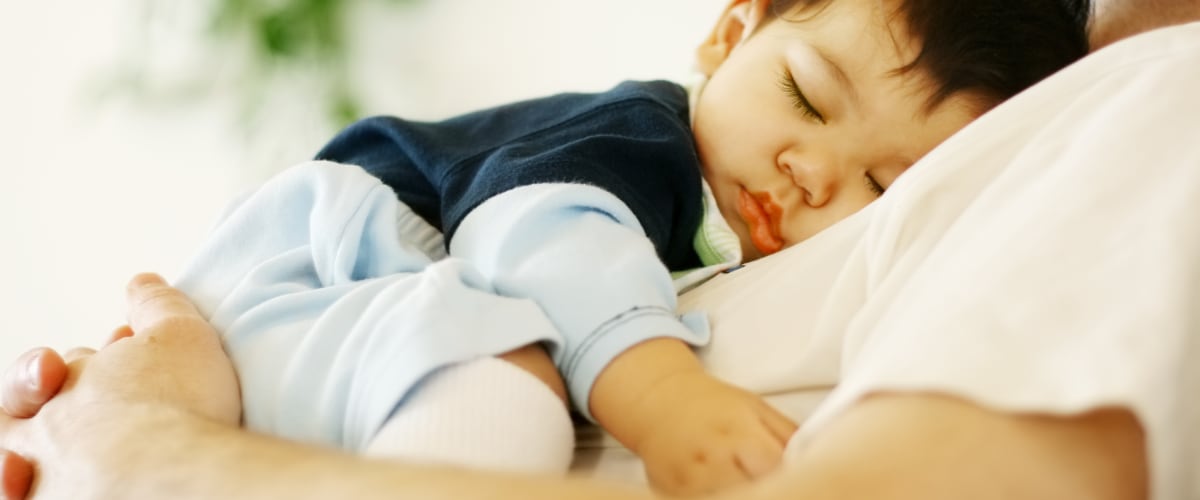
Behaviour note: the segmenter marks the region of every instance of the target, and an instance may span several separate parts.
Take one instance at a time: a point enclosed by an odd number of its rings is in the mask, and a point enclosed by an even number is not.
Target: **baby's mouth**
[[[769,194],[764,192],[752,194],[744,189],[740,192],[738,207],[739,214],[749,227],[751,243],[765,256],[777,252],[783,248],[783,241],[779,233],[779,221],[782,215],[782,209],[773,202]]]

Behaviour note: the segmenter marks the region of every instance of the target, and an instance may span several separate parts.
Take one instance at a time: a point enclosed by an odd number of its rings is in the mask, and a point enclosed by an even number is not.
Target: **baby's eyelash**
[[[823,124],[825,123],[825,119],[821,113],[817,111],[799,87],[789,69],[785,68],[780,72],[778,84],[780,88],[792,98],[793,105],[805,115]]]
[[[869,172],[864,175],[864,183],[869,190],[877,197],[882,196],[886,189],[873,178]]]

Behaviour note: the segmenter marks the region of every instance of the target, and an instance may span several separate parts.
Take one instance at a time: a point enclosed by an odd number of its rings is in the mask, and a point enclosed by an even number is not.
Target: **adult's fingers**
[[[25,418],[35,415],[46,402],[53,398],[61,388],[68,375],[67,362],[56,352],[47,348],[38,348],[24,353],[9,368],[0,384],[0,405],[7,414],[14,417]]]
[[[7,500],[20,500],[26,497],[33,478],[34,471],[32,465],[22,457],[6,450],[0,450],[0,498]]]
[[[129,325],[122,325],[114,330],[104,345],[106,346],[124,338],[131,337],[135,334]]]
[[[134,335],[140,334],[157,325],[167,322],[173,323],[192,320],[203,321],[202,317],[187,297],[181,292],[170,286],[158,274],[145,273],[134,276],[127,286],[128,317],[130,326]]]
[[[96,353],[96,349],[85,347],[75,347],[62,354],[63,360],[68,364],[76,361],[80,359],[88,357]]]

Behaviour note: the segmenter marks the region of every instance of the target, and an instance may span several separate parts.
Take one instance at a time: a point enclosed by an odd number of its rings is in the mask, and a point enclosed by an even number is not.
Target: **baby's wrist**
[[[692,418],[690,414],[690,403],[711,394],[710,388],[716,388],[720,382],[702,370],[689,370],[669,374],[647,385],[642,392],[640,399],[641,403],[636,406],[637,419],[644,424],[638,426],[638,432],[630,434],[630,442],[625,444],[636,453],[640,454],[641,444],[649,437],[653,436],[657,433],[656,429],[662,426],[675,426],[685,419]]]
[[[640,442],[647,429],[660,422],[662,415],[670,412],[672,403],[663,399],[673,399],[668,388],[679,385],[694,375],[706,377],[699,362],[689,348],[679,340],[671,338],[660,338],[647,341],[630,348],[611,362],[600,375],[593,386],[589,399],[591,413],[598,423],[626,446],[632,448],[635,442]]]

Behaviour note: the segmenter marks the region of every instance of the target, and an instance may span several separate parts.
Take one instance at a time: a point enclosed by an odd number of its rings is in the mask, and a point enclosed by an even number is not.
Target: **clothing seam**
[[[582,340],[574,355],[564,363],[564,371],[568,380],[573,379],[579,367],[581,360],[594,344],[600,340],[606,333],[633,320],[647,316],[663,316],[671,318],[676,318],[672,311],[662,306],[635,306],[610,318],[599,325]]]

